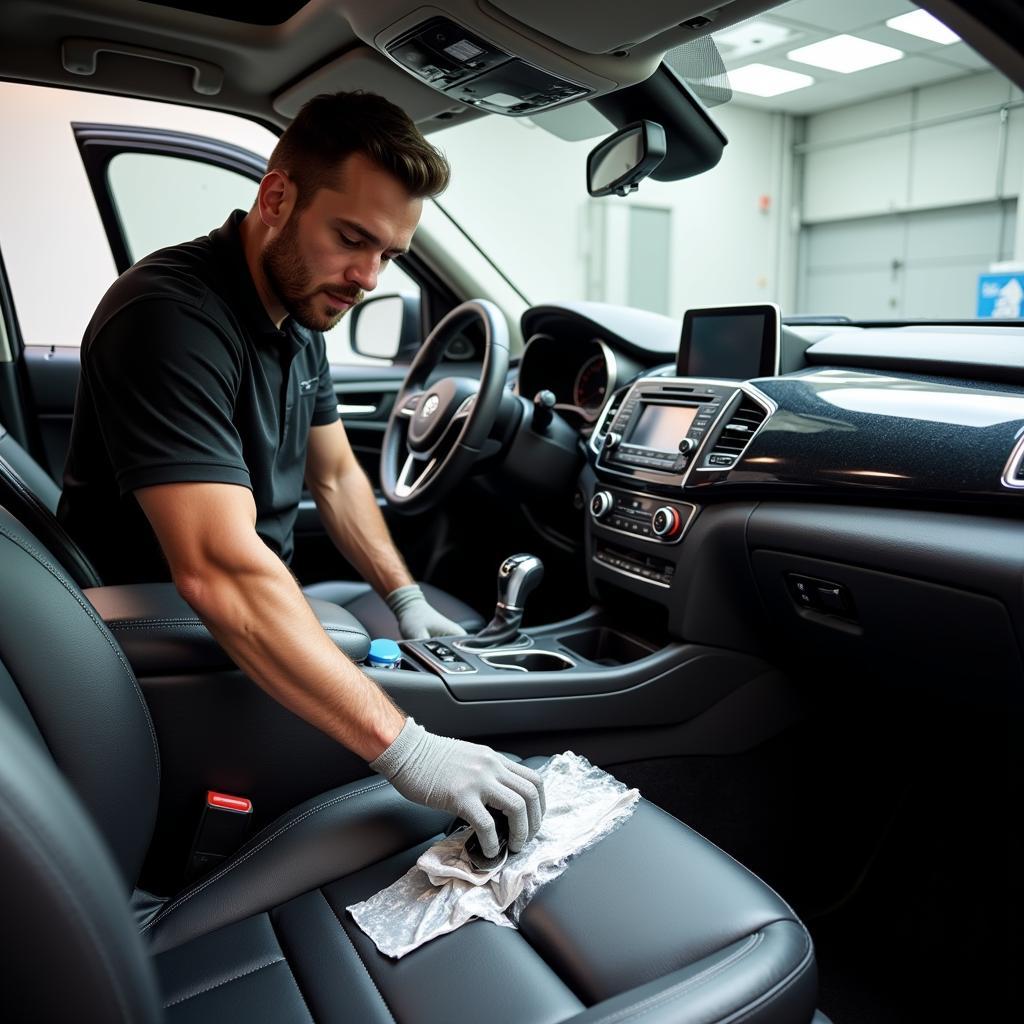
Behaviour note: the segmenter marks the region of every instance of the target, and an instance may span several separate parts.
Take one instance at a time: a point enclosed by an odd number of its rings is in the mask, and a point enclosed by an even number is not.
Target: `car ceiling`
[[[426,132],[480,113],[424,85],[389,60],[379,49],[392,26],[442,12],[500,47],[551,72],[589,85],[598,94],[647,79],[668,49],[771,7],[771,0],[729,0],[705,19],[706,0],[637,0],[626,6],[615,0],[591,0],[579,5],[520,0],[450,0],[427,9],[415,0],[278,0],[254,6],[237,0],[146,2],[138,0],[6,0],[0,42],[0,77],[207,106],[253,116],[265,123],[284,125],[307,98],[322,92],[361,88],[381,93],[407,110]],[[145,48],[156,54],[183,56],[209,65],[212,77],[223,81],[216,93],[203,95],[193,88],[195,72],[181,64],[106,51],[97,54],[94,74],[73,74],[67,68],[75,63],[61,56],[68,40],[100,41]],[[679,23],[698,18],[691,27]]]
[[[5,0],[0,47],[0,78],[48,84],[205,106],[251,116],[269,125],[284,126],[305,100],[319,93],[358,88],[381,93],[403,107],[428,132],[480,114],[420,82],[386,58],[381,46],[405,26],[441,12],[503,49],[554,74],[589,85],[597,95],[647,80],[668,50],[776,7],[772,0],[726,0],[715,5],[703,0],[589,0],[576,4],[534,0],[452,0],[427,9],[416,0],[276,0],[259,5],[237,0]],[[1018,81],[1024,80],[1024,69],[1017,51],[975,19],[984,7],[993,19],[1007,0],[982,0],[967,13],[950,0],[925,0],[928,7]],[[95,54],[93,74],[72,73],[77,53]],[[150,50],[150,60],[117,52],[117,44]],[[199,64],[200,73],[173,60],[175,55]],[[214,83],[215,91],[196,92],[195,83]]]

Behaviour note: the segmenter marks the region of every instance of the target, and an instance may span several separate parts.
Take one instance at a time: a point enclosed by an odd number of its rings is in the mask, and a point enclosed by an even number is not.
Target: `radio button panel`
[[[605,440],[598,453],[597,469],[623,476],[639,476],[670,486],[680,486],[697,460],[702,446],[723,411],[741,389],[738,384],[682,378],[647,378],[634,383],[607,429]],[[660,407],[666,410],[659,423],[659,414],[652,410]],[[675,420],[681,430],[678,437],[672,432]]]

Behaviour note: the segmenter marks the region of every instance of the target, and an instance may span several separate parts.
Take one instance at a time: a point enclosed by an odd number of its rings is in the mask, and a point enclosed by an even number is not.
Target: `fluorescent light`
[[[919,37],[939,44],[946,45],[959,41],[960,37],[927,11],[919,9],[887,20],[886,25],[892,29]]]
[[[841,34],[828,39],[790,51],[787,55],[788,59],[842,73],[849,73],[901,59],[905,55],[901,50],[846,34]]]
[[[734,91],[762,97],[771,97],[812,85],[816,79],[808,75],[758,63],[754,63],[727,72],[729,83]]]
[[[742,23],[715,33],[712,38],[727,61],[732,62],[784,44],[796,42],[794,30],[767,20],[755,20]]]

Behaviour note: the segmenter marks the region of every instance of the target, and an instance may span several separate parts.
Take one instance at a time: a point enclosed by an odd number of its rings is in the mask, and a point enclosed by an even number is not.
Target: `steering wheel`
[[[509,360],[509,334],[504,315],[496,305],[482,298],[465,302],[447,314],[424,341],[411,365],[398,394],[387,425],[381,455],[381,485],[388,503],[402,512],[415,513],[433,507],[467,475],[495,421],[507,376]],[[480,380],[452,375],[426,384],[451,340],[475,320],[483,326],[484,349]]]

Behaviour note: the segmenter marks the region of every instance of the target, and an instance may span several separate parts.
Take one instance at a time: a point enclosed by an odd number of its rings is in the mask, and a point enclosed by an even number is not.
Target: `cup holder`
[[[532,650],[528,651],[514,651],[498,652],[479,655],[483,662],[495,669],[520,672],[559,671],[574,668],[576,663],[570,658],[555,652]]]

